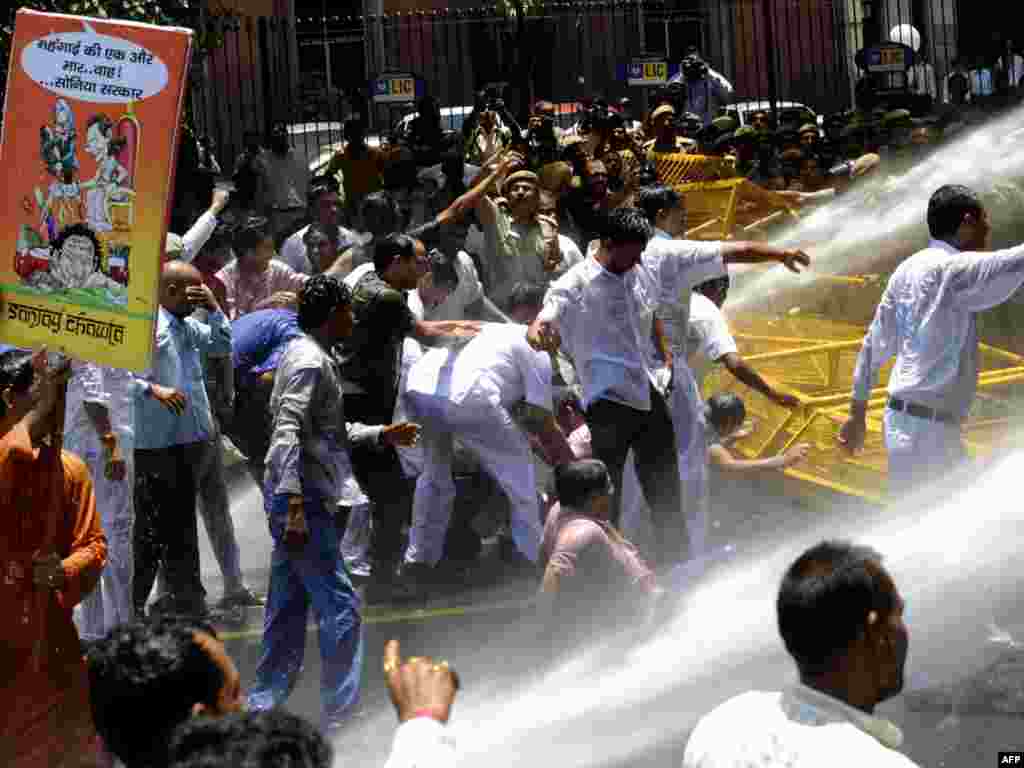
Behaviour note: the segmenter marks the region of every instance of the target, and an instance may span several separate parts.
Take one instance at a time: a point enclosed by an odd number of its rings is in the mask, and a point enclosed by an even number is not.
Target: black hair
[[[682,195],[672,187],[665,185],[655,185],[641,188],[637,195],[637,206],[643,213],[650,224],[654,225],[659,214],[677,207],[682,201]]]
[[[702,294],[710,298],[719,294],[727,295],[731,282],[729,275],[727,274],[720,277],[709,280],[694,286],[693,290]]]
[[[337,308],[351,303],[351,294],[348,287],[334,275],[319,274],[310,278],[301,289],[298,296],[298,325],[304,331],[308,332],[318,328],[324,324]]]
[[[93,270],[97,272],[101,271],[103,255],[103,247],[101,242],[94,231],[87,225],[83,223],[77,223],[65,227],[51,245],[51,249],[53,253],[59,252],[68,238],[72,236],[80,236],[89,239],[92,244],[94,249]]]
[[[316,222],[312,222],[306,229],[303,239],[304,244],[308,246],[310,242],[317,241],[324,239],[330,241],[331,237],[325,227]]]
[[[389,267],[398,259],[411,257],[415,256],[415,242],[414,238],[404,234],[391,234],[376,242],[373,257],[374,268],[378,276],[382,277]]]
[[[175,733],[170,746],[168,768],[219,768],[224,765],[237,768],[277,768],[284,765],[293,768],[329,768],[333,759],[333,750],[327,741],[314,726],[302,718],[279,709],[237,713],[218,718],[193,718],[182,724]]]
[[[599,233],[601,238],[616,244],[637,243],[646,244],[652,236],[652,227],[640,209],[629,207],[619,207],[608,212],[600,223]]]
[[[585,508],[590,499],[597,495],[611,493],[612,487],[610,476],[606,465],[602,461],[594,459],[585,459],[558,466],[555,470],[555,488],[561,505],[581,509]]]
[[[379,191],[367,195],[363,200],[360,207],[360,216],[364,228],[377,237],[395,231],[400,227],[403,216],[397,201],[387,192]],[[371,220],[376,226],[371,227]]]
[[[351,118],[345,121],[343,128],[344,138],[348,141],[352,141],[355,137],[365,138],[367,131],[365,123],[360,119]]]
[[[226,248],[233,247],[234,241],[234,237],[237,225],[233,218],[220,217],[214,231],[206,245],[205,250],[213,252]]]
[[[33,384],[35,374],[32,364],[32,353],[21,349],[11,349],[0,354],[0,393],[9,388],[18,394],[25,394]],[[7,405],[0,397],[0,418],[6,417]]]
[[[221,669],[195,637],[199,631],[216,636],[211,628],[186,623],[160,620],[139,622],[118,626],[89,649],[88,670],[92,713],[96,729],[107,749],[128,766],[164,764],[168,745],[174,729],[191,716],[193,706],[198,703],[214,705],[226,681]]]
[[[267,218],[258,216],[249,216],[235,230],[233,238],[233,245],[237,255],[242,255],[255,248],[266,239],[271,236],[270,223]]]
[[[546,288],[540,284],[528,282],[518,282],[514,286],[506,303],[508,311],[513,311],[519,307],[525,307],[534,308],[543,306],[546,293]]]
[[[433,283],[436,287],[454,291],[459,283],[459,277],[456,268],[456,259],[450,256],[442,249],[434,248],[429,251],[428,256]]]
[[[824,541],[805,552],[790,566],[782,580],[777,600],[777,617],[779,630],[787,650],[795,660],[801,672],[812,676],[827,672],[836,660],[846,652],[865,626],[869,612],[875,610],[886,618],[896,606],[890,581],[881,566],[882,557],[876,550],[844,541]]]
[[[312,178],[309,184],[307,195],[307,201],[310,206],[316,204],[321,196],[325,194],[338,194],[340,191],[340,186],[335,178],[329,175],[323,175]]]
[[[746,417],[746,409],[743,400],[736,394],[729,392],[722,392],[709,397],[706,402],[708,410],[708,420],[715,428],[720,430],[728,424],[742,424]]]
[[[929,201],[927,213],[927,221],[931,237],[938,240],[945,240],[955,235],[966,214],[974,214],[980,216],[983,210],[983,205],[977,194],[967,187],[959,185],[944,185],[934,192]]]
[[[656,168],[654,164],[650,162],[643,162],[640,167],[637,173],[637,180],[641,187],[652,186],[658,184],[658,177]]]

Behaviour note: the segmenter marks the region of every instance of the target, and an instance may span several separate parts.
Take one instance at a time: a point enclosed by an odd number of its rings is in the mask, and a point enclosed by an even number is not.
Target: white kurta
[[[551,412],[553,408],[552,369],[548,354],[531,349],[526,339],[527,326],[508,324],[487,324],[481,333],[460,350],[439,348],[430,351],[410,369],[404,403],[411,418],[422,425],[423,469],[417,481],[406,561],[435,564],[440,560],[455,497],[452,464],[455,437],[480,459],[483,469],[497,481],[510,501],[513,540],[521,553],[533,562],[538,559],[541,534],[535,472],[528,440],[511,415],[511,409],[522,401]]]
[[[819,768],[830,765],[861,766],[876,768],[915,768],[915,763],[896,750],[902,744],[902,733],[892,722],[867,714],[820,692],[799,684],[781,692],[750,691],[728,700],[700,719],[690,736],[681,768],[772,768],[784,766],[788,768]]]
[[[104,636],[115,626],[132,620],[133,540],[134,509],[133,504],[134,472],[134,375],[128,371],[75,361],[67,393],[64,448],[80,456],[88,467],[93,480],[97,508],[108,543],[108,561],[96,589],[83,600],[75,616],[81,638],[94,641]],[[118,481],[108,479],[105,472],[106,455],[97,433],[85,410],[87,402],[103,405],[108,411],[112,428],[127,466],[126,479]]]

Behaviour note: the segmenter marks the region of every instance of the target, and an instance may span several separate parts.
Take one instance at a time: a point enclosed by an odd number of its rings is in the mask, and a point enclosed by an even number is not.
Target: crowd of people
[[[899,110],[882,116],[881,131],[826,125],[772,126],[769,113],[754,114],[749,127],[717,113],[729,94],[720,75],[689,60],[688,86],[664,88],[640,122],[598,100],[571,131],[555,128],[551,103],[537,102],[522,129],[496,94],[482,93],[460,136],[444,136],[435,104],[424,99],[407,141],[370,147],[361,121],[345,124],[346,144],[315,175],[278,126],[265,150],[252,135],[234,173],[235,192],[220,187],[188,233],[167,236],[152,368],[140,375],[79,361],[55,368],[40,354],[8,348],[0,356],[0,481],[7,517],[0,599],[10,620],[0,658],[11,714],[0,732],[4,765],[91,765],[104,753],[134,767],[270,764],[276,748],[311,766],[329,764],[330,749],[316,730],[280,712],[301,674],[309,609],[317,618],[321,659],[321,734],[342,727],[358,700],[363,671],[363,601],[422,601],[479,555],[480,543],[459,503],[459,473],[490,479],[497,491],[482,511],[495,519],[511,571],[535,584],[546,613],[580,627],[618,598],[622,627],[655,620],[669,590],[684,588],[708,554],[709,495],[718,477],[793,467],[808,453],[802,444],[768,460],[745,461],[729,448],[745,426],[745,403],[733,393],[703,397],[697,359],[724,365],[738,380],[786,408],[800,404],[742,358],[723,315],[731,265],[768,263],[799,272],[811,263],[807,253],[754,240],[688,240],[687,197],[662,178],[664,154],[709,157],[714,180],[738,178],[742,203],[760,211],[803,207],[926,150],[934,135]],[[907,643],[901,599],[877,552],[828,541],[804,554],[784,577],[778,603],[780,632],[800,671],[800,686],[781,694],[751,694],[721,706],[696,727],[684,764],[693,768],[747,765],[755,751],[798,766],[822,763],[837,743],[810,732],[822,725],[873,765],[901,765],[895,726],[872,717],[874,704],[900,691]],[[841,437],[851,452],[863,445],[866,403],[880,364],[895,356],[885,434],[895,486],[907,490],[952,468],[964,455],[959,431],[977,379],[975,313],[1004,301],[1024,283],[1024,249],[986,253],[991,225],[980,198],[964,187],[938,189],[929,206],[930,248],[906,260],[889,283],[858,360],[851,414]],[[401,658],[389,645],[383,667],[402,724],[389,766],[447,766],[454,754],[443,728],[459,680],[446,663]],[[272,551],[265,599],[243,581],[223,458],[225,438],[241,453],[263,496]],[[247,695],[214,629],[200,570],[198,515],[203,519],[224,582],[220,610],[265,607],[262,653]],[[644,550],[630,536],[646,518],[656,535]],[[730,727],[737,717],[758,725],[740,737]]]

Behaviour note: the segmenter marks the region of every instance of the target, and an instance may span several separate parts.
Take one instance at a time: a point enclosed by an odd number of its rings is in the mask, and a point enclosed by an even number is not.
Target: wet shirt
[[[553,412],[552,367],[548,353],[535,351],[526,340],[527,326],[514,324],[489,324],[462,348],[434,348],[427,352],[410,370],[407,387],[408,391],[444,398],[455,404],[470,403],[487,403],[508,408],[522,401],[549,412]]]
[[[345,281],[352,291],[354,326],[352,334],[339,345],[339,357],[342,376],[346,382],[346,391],[363,392],[386,391],[393,392],[397,390],[403,339],[414,331],[417,321],[407,304],[407,298],[404,292],[394,289],[378,275],[370,263],[353,271]]]
[[[209,325],[189,317],[179,319],[160,306],[158,313],[155,352],[151,369],[135,381],[135,424],[139,425],[135,444],[136,450],[156,450],[176,445],[208,441],[215,433],[205,381],[204,356],[228,356],[231,352],[231,327],[220,311],[209,314]],[[149,383],[178,390],[186,396],[184,413],[177,415],[149,395]]]
[[[288,309],[268,309],[251,313],[240,318],[232,323],[232,364],[240,386],[251,386],[265,373],[276,369],[290,341],[303,334],[298,325],[297,313]]]
[[[854,373],[853,398],[860,401],[867,401],[879,369],[890,358],[897,358],[888,383],[889,394],[911,403],[950,413],[961,419],[966,417],[976,391],[978,371],[978,342],[976,314],[1005,302],[1024,284],[1024,246],[987,253],[960,252],[945,242],[932,240],[928,247],[901,263],[888,282],[860,352]]]
[[[680,297],[683,286],[690,286],[724,273],[720,244],[691,242],[659,236],[648,242],[639,265],[621,275],[609,272],[595,259],[593,249],[583,261],[549,287],[540,319],[552,322],[559,330],[564,351],[572,358],[583,389],[583,408],[603,398],[643,411],[650,410],[650,387],[656,383],[652,334],[655,312],[667,297]]]
[[[273,417],[273,429],[270,447],[266,457],[266,483],[272,494],[311,494],[349,506],[366,502],[352,470],[349,455],[349,442],[379,442],[383,428],[345,422],[342,388],[337,365],[329,352],[310,336],[303,335],[290,342],[278,367],[270,400],[270,411]]]
[[[798,684],[782,692],[751,691],[728,700],[703,717],[690,735],[683,760],[683,768],[775,768],[781,766],[792,768],[819,768],[827,765],[862,766],[876,768],[914,768],[915,763],[897,751],[902,742],[902,733],[893,723],[867,714],[816,690]]]
[[[43,768],[86,765],[95,739],[87,697],[87,672],[72,615],[74,607],[96,587],[107,558],[107,544],[96,509],[92,482],[86,465],[72,453],[34,448],[27,429],[20,423],[0,438],[0,509],[4,510],[0,541],[0,614],[5,622],[0,651],[0,689],[6,710],[0,720],[0,764],[14,768]],[[54,552],[62,559],[65,587],[52,591],[43,604],[37,602],[38,591],[32,582],[32,560],[36,551]],[[44,644],[38,672],[31,661],[37,638]]]

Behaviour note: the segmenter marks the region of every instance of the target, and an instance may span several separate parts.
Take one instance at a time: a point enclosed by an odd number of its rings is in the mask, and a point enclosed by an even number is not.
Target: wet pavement
[[[390,638],[400,639],[405,655],[427,655],[448,659],[458,670],[466,687],[500,686],[505,673],[510,684],[530,666],[527,649],[536,647],[531,600],[538,581],[503,561],[494,539],[488,539],[479,563],[419,604],[371,604],[364,609],[366,658],[362,680],[362,700],[350,727],[336,736],[337,764],[356,767],[384,765],[395,723],[380,669],[383,644]],[[906,753],[920,765],[935,768],[968,768],[995,765],[998,750],[1024,749],[1024,706],[1012,711],[999,711],[998,696],[987,696],[978,683],[970,699],[960,694],[959,716],[952,717],[953,689],[936,688],[925,695],[903,696],[883,705],[882,712],[904,728]],[[865,513],[864,509],[833,496],[808,495],[805,487],[775,475],[763,477],[723,498],[713,507],[712,546],[735,545],[739,557],[756,550],[758,541],[784,539],[787,531],[800,532],[818,523],[825,513],[851,518]],[[232,472],[232,507],[247,585],[260,594],[266,593],[270,543],[259,494],[248,478]],[[218,623],[218,628],[240,670],[244,686],[252,682],[260,651],[263,610],[252,607]],[[306,638],[305,669],[286,708],[316,722],[319,717],[319,656],[316,631],[311,619]],[[680,766],[686,733],[674,733],[671,739],[625,761],[605,763],[624,766]],[[1015,682],[1006,684],[1000,701],[1024,702],[1024,653],[1002,660]],[[205,533],[201,532],[203,576],[211,604],[220,597],[221,581]],[[660,710],[687,709],[677,690],[651,703]],[[792,681],[792,671],[786,671],[776,684],[780,687]],[[717,703],[729,693],[712,696]],[[749,679],[763,680],[760,672]]]

